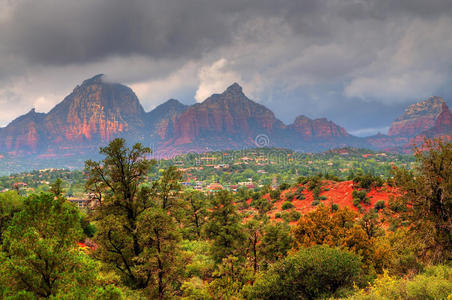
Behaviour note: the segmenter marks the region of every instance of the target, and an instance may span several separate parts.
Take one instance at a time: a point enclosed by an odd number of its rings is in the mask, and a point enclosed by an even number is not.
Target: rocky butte
[[[361,147],[379,150],[406,151],[410,143],[417,142],[426,137],[439,137],[450,139],[452,135],[452,114],[444,101],[439,97],[433,97],[409,106],[402,115],[393,122],[387,135],[377,135],[365,138],[356,137],[348,133],[344,128],[325,118],[312,119],[300,114],[292,124],[286,125],[268,108],[251,100],[245,95],[241,86],[235,82],[222,93],[212,95],[202,102],[187,106],[174,99],[169,100],[149,112],[145,112],[134,92],[128,87],[121,84],[104,81],[104,76],[100,74],[84,81],[48,113],[38,113],[33,109],[28,113],[17,118],[4,128],[0,128],[0,154],[12,156],[59,155],[76,155],[80,157],[90,156],[115,137],[124,137],[129,143],[140,142],[151,146],[156,153],[165,156],[194,151],[199,152],[215,150],[240,149],[260,146],[289,148],[294,150],[312,152],[347,146]]]

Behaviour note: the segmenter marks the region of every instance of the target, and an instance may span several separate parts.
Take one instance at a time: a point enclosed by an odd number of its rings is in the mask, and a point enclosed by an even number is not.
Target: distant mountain
[[[422,101],[411,105],[407,107],[404,113],[393,122],[387,135],[381,134],[366,138],[371,148],[380,149],[398,152],[411,152],[413,144],[419,144],[423,142],[425,138],[440,138],[444,140],[452,140],[452,114],[449,108],[445,102],[441,97],[434,96]]]
[[[440,114],[445,104],[444,100],[439,97],[433,96],[424,101],[419,102],[408,106],[403,115],[399,117],[392,123],[388,133],[389,136],[397,136],[412,137],[433,127],[437,118]]]
[[[257,103],[246,97],[238,84],[234,83],[221,94],[215,94],[206,99],[204,102],[195,104],[189,107],[185,112],[180,115],[175,123],[174,135],[163,144],[165,149],[177,147],[186,151],[198,151],[228,149],[237,149],[243,147],[255,147],[255,140],[257,136],[262,135],[268,136],[268,147],[272,142],[272,138],[278,139],[278,133],[282,132],[285,128],[284,124],[274,116],[274,113],[264,106]]]
[[[174,134],[174,128],[176,120],[187,108],[188,106],[181,103],[177,100],[171,99],[158,106],[154,109],[146,114],[145,119],[146,127],[148,134],[149,141],[153,146],[164,140],[170,137]]]
[[[0,149],[7,153],[16,154],[26,154],[38,152],[46,143],[46,133],[43,126],[43,121],[46,115],[42,113],[36,113],[34,108],[26,114],[17,118],[0,131]]]
[[[135,94],[130,88],[120,84],[103,82],[102,75],[97,75],[92,78],[84,81],[81,85],[76,87],[73,92],[51,110],[46,116],[44,120],[44,126],[47,133],[50,145],[55,147],[55,151],[66,149],[69,147],[97,147],[108,142],[116,137],[123,136],[136,140],[143,140],[144,120],[145,112]]]
[[[328,140],[347,138],[351,136],[344,128],[325,118],[321,118],[313,120],[303,115],[299,115],[293,123],[287,127],[299,133],[301,139],[305,141]]]
[[[325,118],[311,119],[303,115],[298,116],[292,124],[286,125],[277,118],[272,111],[248,98],[236,82],[220,94],[214,94],[202,102],[189,106],[185,105],[174,99],[169,100],[149,112],[145,112],[134,92],[128,87],[117,83],[111,83],[104,80],[103,75],[96,75],[78,86],[48,113],[38,113],[33,109],[28,113],[17,118],[4,128],[0,128],[0,153],[10,156],[47,157],[62,156],[89,157],[98,152],[98,148],[105,145],[116,137],[124,137],[129,143],[142,142],[152,147],[153,151],[164,156],[171,156],[179,153],[259,147],[284,147],[299,151],[313,152],[348,146],[395,151],[407,151],[411,143],[420,141],[427,137],[452,138],[452,114],[444,101],[439,97],[433,97],[408,107],[402,115],[394,121],[388,135],[380,135],[364,138],[359,138],[349,134],[344,128]]]
[[[441,138],[448,141],[452,139],[452,113],[446,103],[442,103],[441,112],[437,117],[433,126],[427,130],[415,136],[410,142],[418,144],[423,142],[425,138]]]

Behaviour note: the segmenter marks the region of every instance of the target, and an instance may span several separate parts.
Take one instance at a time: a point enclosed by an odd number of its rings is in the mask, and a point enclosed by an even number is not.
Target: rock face
[[[103,82],[102,75],[97,75],[90,79],[86,80],[61,102],[57,105],[47,114],[37,113],[33,110],[27,114],[16,119],[0,132],[0,151],[9,152],[14,154],[39,153],[49,153],[77,152],[83,149],[97,149],[117,136],[123,136],[133,141],[143,140],[143,132],[145,127],[144,120],[145,113],[139,101],[131,89],[121,84]]]
[[[452,140],[452,114],[449,108],[442,98],[438,97],[430,97],[429,99],[409,106],[405,111],[405,113],[394,121],[389,131],[388,135],[378,135],[365,138],[371,148],[383,150],[410,153],[414,144],[418,145],[424,142],[425,138],[440,138],[444,140]]]
[[[104,144],[116,137],[130,134],[142,139],[141,131],[145,128],[143,120],[145,113],[138,99],[131,89],[120,84],[112,83],[107,83],[102,80],[102,75],[97,75],[92,78],[84,81],[81,86],[77,86],[72,93],[50,111],[46,116],[44,120],[44,126],[49,137],[50,144],[55,145],[62,145],[62,147],[83,145],[95,145]]]
[[[443,103],[441,112],[435,121],[435,125],[430,129],[438,133],[445,132],[449,133],[452,129],[452,113],[446,103]]]
[[[388,136],[400,136],[411,137],[416,135],[431,128],[435,125],[435,121],[440,114],[443,108],[444,101],[442,98],[434,96],[429,98],[428,99],[409,106],[405,111],[403,115],[396,119],[392,124],[388,132]]]
[[[344,128],[324,118],[312,119],[302,115],[296,118],[293,124],[287,126],[276,117],[272,111],[246,97],[239,85],[235,82],[221,94],[214,94],[201,103],[187,106],[174,99],[169,100],[151,111],[146,113],[132,90],[122,84],[105,82],[102,75],[96,75],[75,88],[66,98],[48,113],[36,113],[34,109],[10,123],[6,128],[0,128],[0,154],[21,155],[42,155],[52,157],[59,155],[85,157],[97,153],[99,148],[117,137],[124,137],[128,143],[142,142],[150,147],[162,157],[190,151],[200,152],[204,151],[258,147],[284,147],[296,150],[313,152],[348,146],[398,151],[405,151],[410,143],[423,141],[424,137],[439,137],[452,140],[452,114],[444,101],[438,97],[432,97],[425,101],[412,105],[392,124],[389,135],[378,135],[361,139],[348,134]]]
[[[26,154],[36,152],[40,149],[45,142],[45,133],[41,122],[44,120],[45,114],[41,113],[36,113],[34,108],[30,112],[16,119],[0,132],[0,148],[11,154]]]
[[[443,103],[441,112],[436,119],[433,127],[415,136],[410,142],[411,144],[415,143],[418,144],[423,142],[425,138],[440,138],[444,140],[448,141],[452,140],[452,113],[446,103]]]
[[[207,148],[211,150],[218,149],[234,149],[246,146],[254,146],[255,138],[259,135],[267,135],[269,139],[269,143],[277,133],[285,128],[284,124],[274,116],[272,112],[264,106],[256,103],[247,98],[243,93],[242,89],[236,82],[220,94],[215,94],[208,98],[203,102],[190,106],[185,112],[180,115],[175,124],[173,137],[165,143],[165,147],[182,147],[189,151],[203,150]]]
[[[291,129],[298,133],[302,140],[306,141],[325,140],[330,140],[335,139],[346,138],[351,137],[344,128],[339,126],[333,122],[328,120],[325,118],[321,118],[313,120],[303,115],[297,117],[293,124],[292,124],[287,127]]]
[[[171,99],[158,106],[154,109],[146,114],[146,130],[147,130],[150,143],[155,145],[164,140],[171,137],[174,133],[174,129],[176,120],[187,108],[188,106],[181,103],[177,100]]]

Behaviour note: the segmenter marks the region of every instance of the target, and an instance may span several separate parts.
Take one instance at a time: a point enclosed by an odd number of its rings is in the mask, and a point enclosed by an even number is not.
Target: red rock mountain
[[[410,105],[405,111],[403,115],[398,118],[393,122],[387,136],[381,134],[365,138],[370,148],[389,151],[402,152],[411,152],[414,144],[419,144],[423,143],[425,138],[440,138],[444,140],[452,140],[452,114],[449,108],[443,99],[435,96],[431,97],[424,101]]]
[[[344,128],[339,126],[333,122],[328,120],[325,118],[321,118],[313,120],[303,115],[297,117],[293,124],[289,125],[288,127],[299,133],[299,137],[305,141],[326,140],[341,138],[346,138],[351,137]]]
[[[268,146],[272,141],[272,137],[285,128],[284,124],[274,116],[274,113],[264,106],[254,102],[245,96],[240,86],[236,82],[220,94],[215,94],[208,98],[203,102],[191,106],[183,113],[178,118],[174,126],[174,136],[164,143],[164,148],[175,147],[183,148],[188,151],[193,151],[211,149],[234,149],[246,146],[255,146],[255,140],[258,135],[264,135],[268,136]]]
[[[349,146],[400,151],[404,151],[409,141],[417,141],[426,137],[452,137],[452,114],[443,100],[438,97],[432,97],[427,100],[410,106],[392,125],[389,135],[378,135],[366,138],[358,138],[347,133],[345,129],[324,118],[313,119],[300,115],[293,123],[287,126],[277,118],[271,110],[249,99],[237,83],[233,84],[220,94],[214,94],[201,103],[187,106],[174,99],[169,100],[146,114],[133,90],[121,84],[106,82],[101,75],[96,75],[75,88],[67,97],[47,114],[37,113],[33,110],[10,123],[6,128],[0,128],[0,154],[23,155],[75,155],[79,157],[86,157],[98,152],[98,148],[106,144],[115,137],[125,137],[129,144],[139,141],[151,146],[155,152],[175,154],[182,152],[248,148],[257,146],[284,147],[300,151],[320,151],[333,148]]]
[[[441,113],[445,103],[442,98],[434,96],[427,99],[427,100],[416,103],[409,106],[402,115],[393,122],[388,132],[388,136],[402,136],[409,137],[414,136],[433,127],[437,118]]]
[[[423,142],[425,138],[440,138],[444,140],[448,141],[452,140],[452,113],[446,103],[443,102],[441,112],[436,119],[433,127],[417,135],[409,142],[418,144]]]
[[[186,110],[188,106],[181,103],[177,100],[171,99],[158,106],[154,109],[146,114],[146,126],[148,137],[150,142],[154,145],[170,137],[174,134],[174,130],[176,119]]]
[[[41,113],[36,113],[34,108],[30,112],[16,119],[0,131],[0,149],[11,154],[27,154],[37,152],[40,147],[46,142],[46,136],[42,124],[45,114]]]
[[[104,82],[101,75],[97,75],[92,78],[84,81],[81,86],[77,86],[72,93],[50,111],[46,116],[44,120],[44,127],[49,137],[49,141],[51,145],[59,145],[59,148],[69,145],[91,145],[104,144],[116,137],[130,134],[139,136],[144,127],[143,120],[145,113],[137,97],[131,89],[121,84]]]

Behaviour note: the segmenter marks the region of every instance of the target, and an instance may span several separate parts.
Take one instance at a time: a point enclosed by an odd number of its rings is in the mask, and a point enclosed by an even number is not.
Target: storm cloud
[[[402,1],[378,0],[246,0],[218,1],[214,0],[160,1],[130,0],[81,0],[75,1],[53,0],[0,0],[0,124],[5,125],[19,115],[34,107],[39,111],[47,111],[62,99],[81,81],[98,73],[104,73],[109,80],[121,82],[133,87],[147,111],[169,98],[177,98],[186,103],[201,101],[213,92],[220,92],[233,82],[239,82],[248,96],[274,110],[277,116],[288,123],[301,113],[315,118],[326,116],[358,134],[369,134],[385,130],[389,123],[409,104],[435,94],[444,97],[446,101],[452,98],[451,78],[452,54],[452,2],[448,0],[406,0]]]

